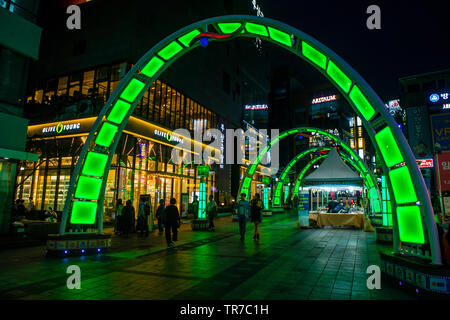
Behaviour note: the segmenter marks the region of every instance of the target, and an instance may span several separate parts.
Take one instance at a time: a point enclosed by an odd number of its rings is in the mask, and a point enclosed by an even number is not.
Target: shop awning
[[[39,155],[34,153],[31,153],[20,151],[10,149],[0,148],[0,157],[5,158],[20,160],[34,161],[38,161]]]
[[[303,179],[303,183],[301,184],[308,185],[362,185],[363,179],[359,176],[351,169],[347,166],[341,158],[338,153],[335,149],[331,149],[327,156],[320,166],[313,172],[309,175]]]

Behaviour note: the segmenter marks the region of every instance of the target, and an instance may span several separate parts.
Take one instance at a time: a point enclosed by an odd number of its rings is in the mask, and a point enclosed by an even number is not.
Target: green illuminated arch
[[[369,190],[373,190],[371,193],[374,205],[373,210],[374,213],[379,213],[381,210],[381,195],[375,178],[365,163],[359,157],[345,142],[333,135],[325,131],[315,128],[310,128],[304,127],[302,132],[311,132],[324,135],[340,146],[349,153],[350,157],[355,160],[355,167],[362,176],[366,184],[366,186]],[[324,150],[328,150],[331,148],[314,148],[303,152],[296,156],[286,167],[280,176],[280,180],[274,189],[273,206],[281,206],[281,197],[282,183],[289,170],[304,156],[309,153],[320,149]]]
[[[415,255],[423,255],[431,258],[433,263],[440,264],[441,260],[437,231],[430,199],[422,176],[415,161],[414,155],[391,115],[387,111],[382,101],[360,75],[334,52],[310,36],[292,27],[278,21],[262,17],[241,15],[232,15],[203,20],[190,25],[168,36],[147,52],[124,77],[99,114],[86,141],[76,165],[71,181],[65,203],[60,230],[60,234],[64,234],[76,224],[91,228],[96,227],[99,234],[103,232],[103,202],[107,177],[112,158],[123,130],[136,105],[153,82],[175,61],[188,52],[199,46],[200,37],[208,37],[210,41],[227,40],[237,37],[259,38],[280,46],[309,63],[332,83],[349,102],[354,111],[361,119],[368,134],[385,165],[385,171],[394,195],[392,199],[394,217],[394,250],[406,252]],[[243,190],[248,192],[249,175],[245,174]],[[286,135],[292,134],[289,130]]]

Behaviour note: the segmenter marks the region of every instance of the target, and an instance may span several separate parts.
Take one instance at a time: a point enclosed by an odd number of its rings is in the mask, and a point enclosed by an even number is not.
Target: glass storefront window
[[[82,76],[82,74],[81,73],[77,73],[70,76],[69,91],[69,96],[75,97],[79,97],[80,93],[80,87]]]
[[[91,94],[94,86],[94,84],[95,70],[91,70],[83,73],[83,81],[82,88],[81,90],[82,94],[87,96]]]
[[[59,96],[67,94],[68,76],[63,76],[65,77],[60,77],[58,81],[58,85],[57,94]]]

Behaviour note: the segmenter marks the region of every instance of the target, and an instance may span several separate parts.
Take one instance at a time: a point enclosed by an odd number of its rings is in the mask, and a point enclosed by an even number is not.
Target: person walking
[[[32,197],[29,197],[29,202],[27,207],[27,211],[30,212],[35,209],[35,207]]]
[[[136,227],[138,234],[138,236],[144,236],[144,234],[147,238],[149,234],[148,217],[148,211],[146,208],[146,202],[141,197],[139,207],[139,212],[137,222],[137,227]]]
[[[122,199],[118,199],[117,201],[116,210],[116,214],[114,228],[114,233],[116,234],[120,233],[122,229],[121,225],[122,213],[123,208]]]
[[[194,199],[192,203],[191,204],[192,211],[194,219],[198,219],[198,217],[199,211],[198,213],[199,205],[198,196],[194,196]]]
[[[163,226],[163,222],[165,218],[165,203],[164,199],[160,199],[159,204],[159,205],[156,212],[156,216],[158,223],[159,234],[161,235],[164,231]]]
[[[253,222],[255,226],[255,232],[253,238],[253,240],[259,240],[259,224],[261,223],[262,219],[262,215],[263,203],[260,198],[260,194],[256,193],[255,197],[251,202],[251,222]]]
[[[209,197],[209,201],[207,204],[206,208],[208,217],[209,225],[209,231],[215,231],[214,219],[217,213],[217,205],[215,201],[213,199],[213,195],[210,195]]]
[[[133,230],[132,229],[133,217],[135,217],[135,210],[130,199],[126,201],[126,206],[123,208],[122,213],[122,233],[125,237],[129,237],[129,232]]]
[[[179,211],[175,204],[177,199],[173,198],[170,201],[170,205],[165,208],[165,221],[164,219],[166,241],[168,248],[172,248],[175,246],[173,241],[177,241],[178,232],[177,229],[181,222]],[[173,238],[172,236],[171,232],[173,234]]]
[[[245,200],[246,196],[246,194],[245,193],[241,193],[241,197],[237,205],[237,213],[239,224],[240,238],[241,242],[244,242],[245,235],[246,229],[246,223],[250,214],[250,207],[249,202]]]

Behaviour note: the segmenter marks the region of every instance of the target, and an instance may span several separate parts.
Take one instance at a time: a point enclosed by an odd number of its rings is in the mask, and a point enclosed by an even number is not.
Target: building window
[[[407,89],[408,93],[411,93],[420,92],[420,85],[418,84],[410,84],[412,85],[408,85]]]

